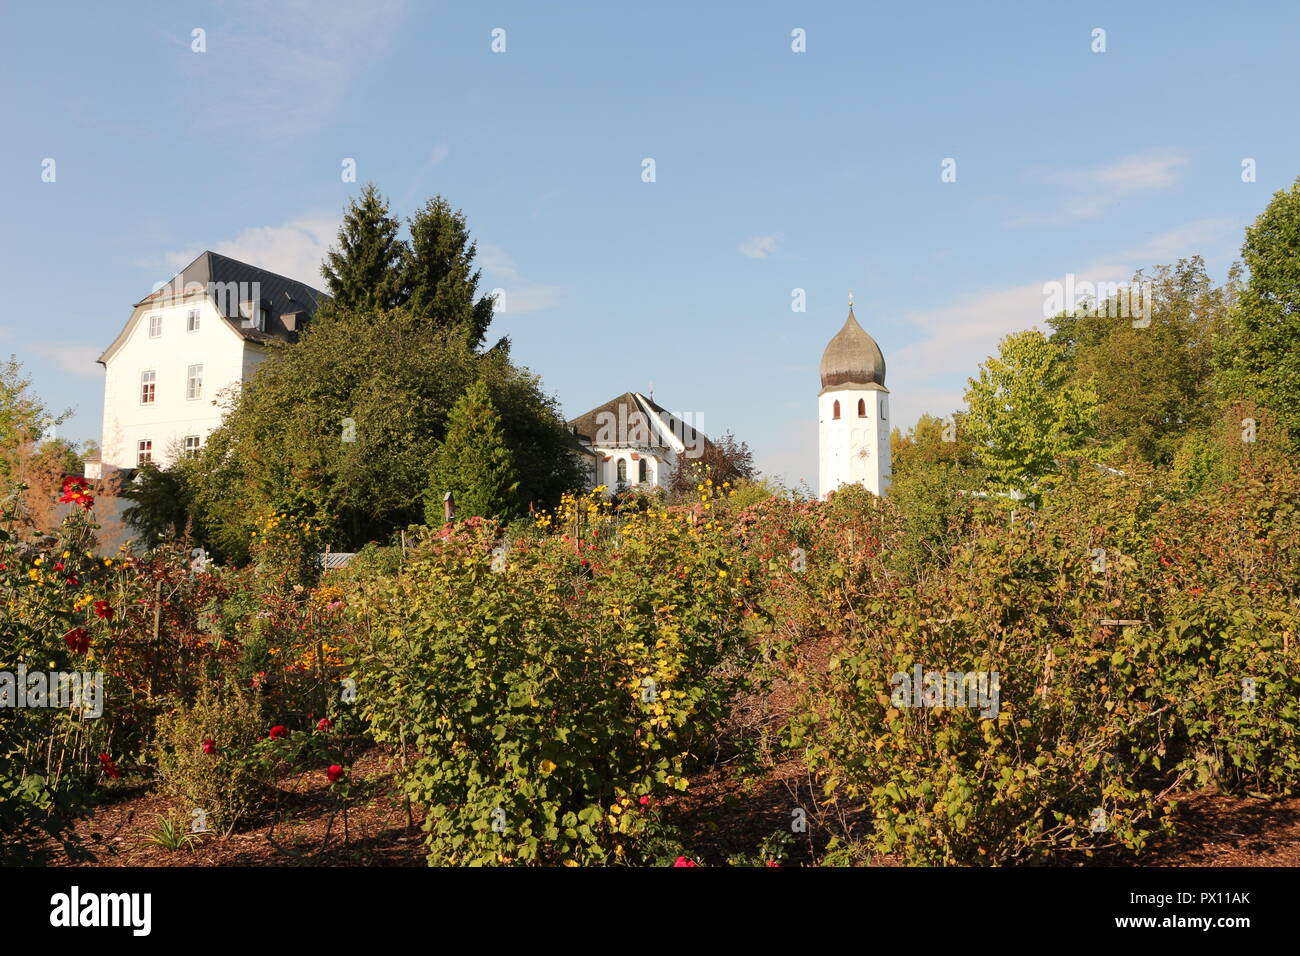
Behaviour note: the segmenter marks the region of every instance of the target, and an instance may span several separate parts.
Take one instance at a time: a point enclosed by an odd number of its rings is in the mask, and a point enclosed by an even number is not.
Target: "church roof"
[[[651,418],[658,419],[659,427],[671,430],[681,427],[692,440],[697,433],[693,427],[681,422],[670,412],[642,393],[626,392],[567,422],[571,433],[590,444],[617,445],[627,444],[650,448],[665,447],[657,438]],[[640,413],[645,417],[651,440],[648,444],[639,441],[625,442],[618,435],[613,443],[608,440],[609,436],[601,434],[611,420],[601,416],[610,415],[617,426],[631,426],[629,419],[633,413]],[[710,443],[708,437],[700,435],[706,446]]]
[[[873,384],[884,388],[886,367],[882,352],[876,342],[858,323],[850,306],[848,317],[839,332],[828,343],[821,359],[820,376],[823,389],[847,385],[869,386]]]

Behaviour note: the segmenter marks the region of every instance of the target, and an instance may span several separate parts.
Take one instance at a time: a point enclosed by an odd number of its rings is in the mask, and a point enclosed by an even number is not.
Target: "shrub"
[[[271,792],[272,765],[259,750],[259,742],[267,733],[259,698],[231,684],[221,687],[205,683],[193,704],[180,706],[157,721],[156,761],[164,792],[177,804],[186,820],[195,809],[203,811],[210,828],[227,832],[244,822],[265,804]]]
[[[359,693],[376,738],[411,751],[403,786],[410,797],[428,808],[424,827],[431,864],[577,864],[639,861],[664,843],[657,816],[640,812],[641,799],[688,786],[683,774],[691,749],[711,728],[733,684],[722,673],[740,638],[741,603],[721,525],[657,511],[637,515],[619,524],[588,525],[581,544],[565,535],[531,544],[518,540],[503,562],[493,557],[497,527],[471,518],[412,548],[401,576],[371,582],[353,610],[358,630],[352,656]],[[555,523],[567,527],[573,515],[560,515]],[[574,507],[597,510],[590,500]]]

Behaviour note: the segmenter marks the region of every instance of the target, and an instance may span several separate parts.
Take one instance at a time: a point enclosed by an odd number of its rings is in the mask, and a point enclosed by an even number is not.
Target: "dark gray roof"
[[[611,413],[616,423],[626,423],[633,413],[644,413],[647,408],[665,427],[674,428],[670,423],[676,419],[673,414],[643,394],[626,392],[567,422],[571,432],[589,444],[596,444],[602,425],[600,418],[603,413]],[[685,423],[680,426],[689,430],[688,438],[693,438],[696,429]],[[652,441],[647,447],[665,447],[656,441]],[[705,444],[711,444],[706,436],[702,436]],[[647,427],[653,429],[652,425],[647,421]],[[620,407],[625,409],[620,415]],[[616,441],[610,444],[622,444]]]
[[[208,289],[216,307],[242,336],[253,341],[295,341],[300,330],[329,298],[325,293],[300,282],[210,251],[205,251],[173,278],[167,285],[136,303],[137,308],[152,305],[197,286]],[[254,291],[266,318],[263,331],[246,324],[240,310],[242,302],[252,297]]]

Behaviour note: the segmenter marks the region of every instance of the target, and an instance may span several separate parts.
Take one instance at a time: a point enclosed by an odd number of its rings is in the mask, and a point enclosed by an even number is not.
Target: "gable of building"
[[[265,345],[277,342],[290,343],[297,340],[299,334],[323,304],[329,301],[329,296],[303,283],[210,251],[205,251],[166,284],[134,305],[132,314],[120,333],[97,361],[105,366],[129,338],[136,325],[146,316],[166,307],[210,302],[230,331],[248,344]]]

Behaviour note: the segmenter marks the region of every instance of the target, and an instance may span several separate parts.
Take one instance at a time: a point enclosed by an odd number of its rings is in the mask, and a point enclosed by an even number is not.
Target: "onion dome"
[[[858,323],[850,304],[849,314],[841,330],[830,340],[823,354],[820,365],[820,376],[823,389],[851,385],[865,386],[874,384],[884,388],[886,367],[882,352],[876,342]]]

